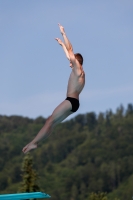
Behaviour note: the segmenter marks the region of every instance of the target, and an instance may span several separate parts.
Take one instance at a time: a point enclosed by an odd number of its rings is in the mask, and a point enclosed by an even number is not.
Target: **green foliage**
[[[91,193],[89,197],[89,200],[108,200],[107,195],[106,197],[106,193],[102,193],[98,192],[100,193]]]
[[[38,176],[36,172],[33,168],[32,157],[31,158],[30,153],[27,153],[25,157],[24,156],[24,160],[23,162],[21,172],[22,170],[22,182],[19,189],[19,192],[35,192],[40,190],[40,189],[37,183]]]
[[[51,195],[54,200],[90,200],[89,196],[93,191],[93,197],[98,198],[108,198],[108,200],[115,200],[116,196],[119,200],[131,199],[133,193],[132,189],[133,181],[132,177],[133,175],[133,147],[132,143],[133,139],[133,108],[132,104],[129,104],[126,110],[121,105],[114,113],[110,110],[97,116],[94,112],[78,115],[72,119],[64,122],[55,127],[50,137],[46,140],[41,142],[36,150],[32,151],[31,153],[34,159],[34,166],[36,170],[41,176],[39,183],[40,187],[45,189],[45,192]],[[21,164],[24,156],[22,153],[22,148],[30,141],[31,141],[46,121],[42,116],[34,120],[17,116],[6,117],[8,116],[0,116],[0,129],[1,141],[0,150],[1,154],[0,159],[0,193],[16,193],[16,192],[21,181]],[[32,162],[28,162],[26,157],[23,166],[27,166],[29,170],[31,178],[34,184],[28,182],[28,186],[24,187],[27,182],[29,175],[24,175],[21,191],[38,190],[36,184],[37,177],[35,173],[31,170]],[[95,195],[105,194],[107,191],[107,195],[102,197]]]
[[[115,198],[116,197],[120,197],[120,199],[130,199],[132,198],[133,194],[133,175],[130,176],[130,177],[120,184],[121,185],[112,192],[113,193],[108,194],[108,196],[109,200],[111,200]],[[130,196],[131,198],[129,198]]]
[[[97,193],[91,193],[89,196],[88,200],[108,200],[107,194],[103,192],[99,192]],[[114,200],[120,200],[117,198],[113,198],[115,199],[111,199]]]
[[[8,187],[8,182],[6,176],[2,175],[0,177],[0,189],[3,190],[7,187]]]

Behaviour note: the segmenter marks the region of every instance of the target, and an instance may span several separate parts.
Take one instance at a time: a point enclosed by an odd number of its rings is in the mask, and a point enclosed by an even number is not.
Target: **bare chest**
[[[69,78],[68,85],[68,93],[75,93],[79,94],[82,90],[84,86],[85,82],[85,73],[84,72],[80,74],[82,75],[79,76],[75,75],[76,74],[72,71]]]

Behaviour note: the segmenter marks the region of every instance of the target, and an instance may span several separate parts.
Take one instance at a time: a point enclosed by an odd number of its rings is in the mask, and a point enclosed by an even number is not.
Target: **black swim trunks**
[[[80,103],[79,105],[79,100],[75,98],[69,97],[67,97],[66,100],[70,101],[72,105],[72,110],[70,111],[75,112],[78,110]]]

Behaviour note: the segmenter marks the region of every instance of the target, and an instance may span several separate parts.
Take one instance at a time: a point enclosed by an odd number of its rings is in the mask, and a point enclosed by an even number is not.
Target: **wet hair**
[[[77,54],[74,54],[76,59],[77,59],[82,66],[83,63],[83,58],[81,54],[79,53],[75,53]]]

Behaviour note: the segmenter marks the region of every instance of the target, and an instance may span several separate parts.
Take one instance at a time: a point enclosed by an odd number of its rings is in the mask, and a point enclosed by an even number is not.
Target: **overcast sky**
[[[61,23],[64,27],[68,37],[73,45],[74,52],[80,52],[84,58],[84,68],[86,75],[86,85],[80,96],[80,107],[78,111],[69,118],[79,114],[84,114],[93,111],[97,113],[111,109],[115,112],[116,108],[122,104],[126,108],[128,103],[133,103],[133,0],[94,0],[85,0],[81,1],[77,0],[26,0],[0,0],[0,91],[0,115],[18,115],[33,118],[40,116],[47,118],[58,104],[62,102],[66,97],[66,92],[68,79],[71,72],[68,61],[65,56],[61,48],[54,39],[56,37],[62,38],[57,23]]]

